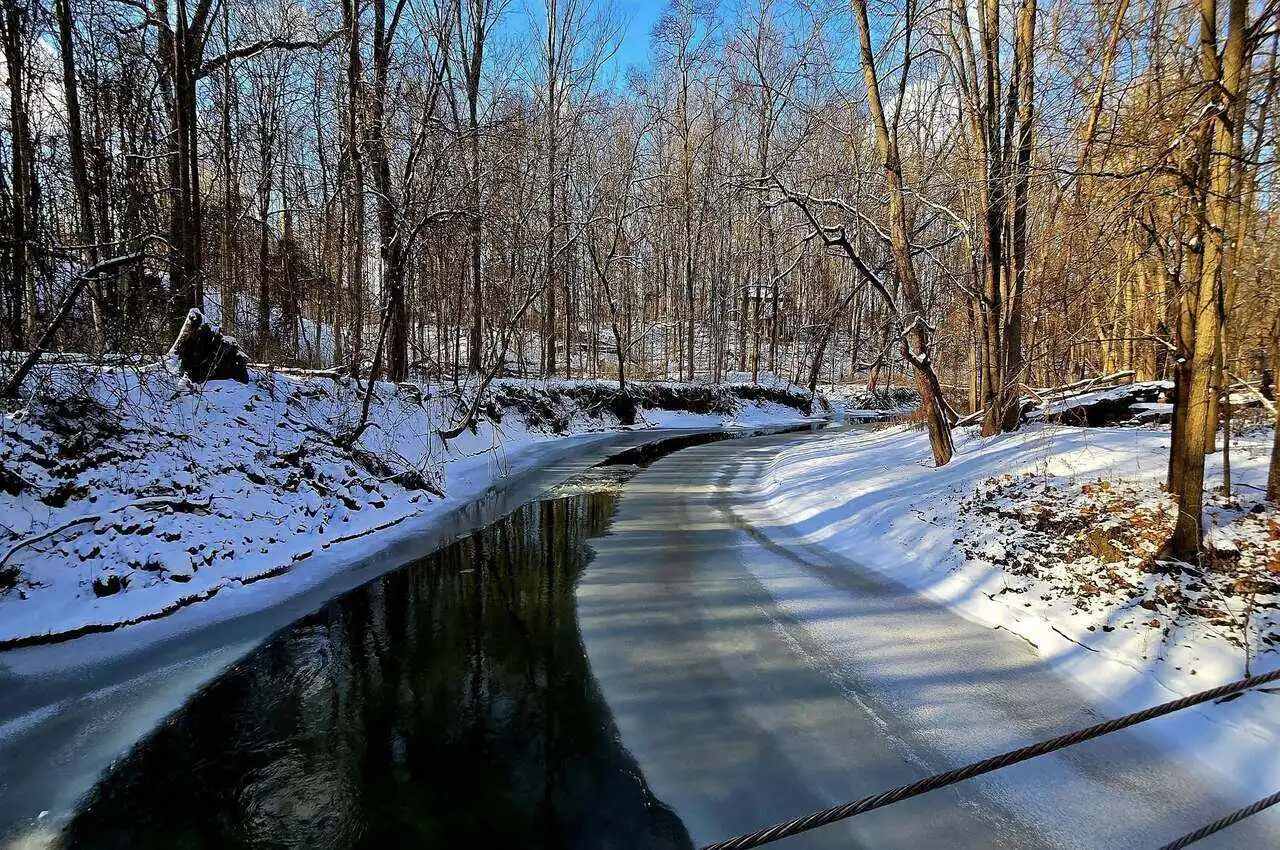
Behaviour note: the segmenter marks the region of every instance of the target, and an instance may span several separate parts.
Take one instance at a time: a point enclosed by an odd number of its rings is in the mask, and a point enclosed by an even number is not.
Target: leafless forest
[[[988,435],[1018,427],[1022,394],[1116,371],[1177,383],[1169,488],[1181,496],[1175,551],[1197,548],[1205,455],[1230,437],[1231,392],[1271,396],[1280,347],[1276,190],[1277,0],[1061,0],[911,0],[890,4],[817,0],[673,0],[652,27],[645,61],[622,61],[628,4],[583,0],[2,0],[6,106],[0,143],[0,300],[7,395],[17,393],[26,352],[143,355],[164,352],[191,307],[211,315],[256,361],[405,380],[456,381],[492,376],[721,381],[730,372],[777,374],[801,384],[915,382],[938,464],[951,459],[951,427],[970,413]]]

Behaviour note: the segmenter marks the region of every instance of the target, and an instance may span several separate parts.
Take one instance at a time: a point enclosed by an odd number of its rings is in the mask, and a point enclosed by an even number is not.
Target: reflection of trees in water
[[[618,743],[610,714],[590,674],[574,615],[574,583],[590,556],[586,538],[603,531],[613,511],[614,497],[594,494],[527,506],[500,523],[340,599],[276,637],[208,686],[111,770],[81,807],[65,834],[67,847],[339,847],[450,846],[627,848],[692,846],[680,822],[649,794],[633,760]]]

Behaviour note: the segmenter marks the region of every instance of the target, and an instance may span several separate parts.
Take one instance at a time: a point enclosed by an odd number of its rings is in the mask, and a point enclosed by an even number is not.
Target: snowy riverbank
[[[3,417],[0,456],[0,648],[66,638],[159,618],[196,603],[233,615],[314,582],[351,559],[340,555],[371,552],[397,525],[417,525],[483,494],[515,469],[529,470],[563,453],[565,441],[620,428],[615,386],[601,382],[495,382],[487,395],[477,427],[447,441],[440,438],[468,399],[447,387],[378,384],[367,427],[350,449],[341,440],[359,422],[363,386],[349,379],[299,378],[255,371],[247,385],[224,380],[198,386],[167,371],[59,366],[38,370],[31,380],[33,402]],[[635,384],[636,428],[761,426],[803,420],[799,398],[762,398],[750,388]]]
[[[984,441],[972,428],[957,433],[957,454],[951,466],[935,471],[924,433],[903,428],[835,435],[780,452],[743,512],[752,524],[780,542],[819,547],[855,569],[863,566],[943,603],[972,620],[1015,633],[1033,645],[1050,666],[1075,680],[1095,698],[1100,714],[1116,715],[1234,680],[1244,672],[1246,653],[1253,673],[1280,668],[1280,513],[1259,501],[1272,439],[1269,429],[1239,439],[1231,446],[1237,498],[1210,500],[1212,556],[1203,571],[1157,561],[1154,546],[1172,519],[1170,502],[1158,485],[1165,471],[1169,434],[1158,430],[1036,426]],[[1163,746],[1200,760],[1240,788],[1242,797],[1270,792],[1280,783],[1280,761],[1256,758],[1280,742],[1280,694],[1272,690],[1177,715],[1147,729]],[[818,590],[797,585],[770,588],[783,604]],[[1220,481],[1221,454],[1210,457],[1208,483]]]

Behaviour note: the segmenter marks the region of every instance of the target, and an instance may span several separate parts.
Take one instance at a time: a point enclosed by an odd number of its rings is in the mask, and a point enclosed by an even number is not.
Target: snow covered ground
[[[397,525],[443,512],[481,494],[514,469],[539,464],[543,447],[621,426],[611,407],[613,385],[589,382],[494,382],[477,428],[445,442],[437,432],[452,425],[468,398],[449,387],[378,384],[368,426],[350,449],[341,444],[359,421],[363,386],[348,379],[300,379],[256,371],[247,385],[224,381],[197,386],[162,367],[135,369],[52,366],[38,369],[30,380],[28,405],[0,419],[0,647],[70,637],[161,617],[197,602],[233,614],[249,606],[271,604],[274,587],[297,588],[300,572],[318,579],[342,561],[339,551],[365,552]],[[635,427],[735,427],[793,422],[805,418],[798,409],[771,401],[748,401],[723,388],[639,384],[634,390],[641,400]]]
[[[942,602],[972,620],[1017,634],[1035,647],[1048,665],[1080,682],[1106,716],[1118,715],[1233,680],[1248,668],[1257,674],[1280,666],[1280,514],[1260,500],[1272,434],[1265,428],[1232,443],[1236,499],[1213,498],[1209,509],[1211,557],[1204,571],[1159,563],[1153,550],[1165,524],[1172,523],[1171,502],[1158,486],[1166,470],[1169,431],[1032,425],[1015,434],[982,439],[974,428],[957,432],[957,455],[950,466],[935,470],[924,432],[903,427],[830,436],[781,452],[743,509],[743,516],[766,533],[830,551]],[[1148,731],[1162,746],[1201,761],[1250,799],[1280,788],[1280,759],[1257,757],[1280,744],[1280,692],[1273,689],[1179,714]],[[805,605],[814,587],[767,583],[782,605]],[[1209,458],[1209,486],[1221,478],[1221,454]]]

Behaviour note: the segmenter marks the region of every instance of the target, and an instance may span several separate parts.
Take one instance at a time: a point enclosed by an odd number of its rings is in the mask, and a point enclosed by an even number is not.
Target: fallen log
[[[1076,394],[1076,391],[1081,392],[1118,382],[1127,378],[1135,377],[1136,373],[1132,370],[1123,370],[1105,375],[1082,379],[1059,386],[1050,388],[1040,388],[1035,391],[1042,396],[1049,396],[1057,394]]]
[[[339,380],[351,377],[351,370],[349,366],[336,367],[325,369],[308,369],[297,367],[280,366],[268,363],[249,363],[248,367],[258,371],[273,372],[290,377],[308,379],[321,378]]]
[[[1105,375],[1074,381],[1057,387],[1045,388],[1022,387],[1026,394],[1021,400],[1023,421],[1038,421],[1050,418],[1086,426],[1113,424],[1132,419],[1132,405],[1139,403],[1154,403],[1167,387],[1160,382],[1114,386],[1136,375],[1132,370],[1123,370]],[[1072,402],[1094,393],[1132,390],[1132,398],[1109,397],[1078,403]],[[981,421],[985,413],[984,407],[957,420],[956,427],[970,426]]]
[[[1052,399],[1044,404],[1036,405],[1024,414],[1026,421],[1051,421],[1087,427],[1095,427],[1140,422],[1152,422],[1161,421],[1171,414],[1172,406],[1167,403],[1167,395],[1172,389],[1171,382],[1153,381],[1119,386],[1095,388]]]

